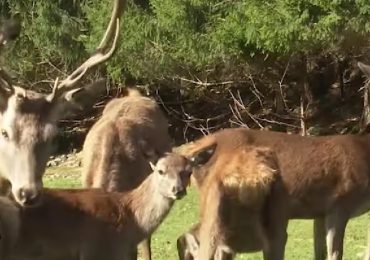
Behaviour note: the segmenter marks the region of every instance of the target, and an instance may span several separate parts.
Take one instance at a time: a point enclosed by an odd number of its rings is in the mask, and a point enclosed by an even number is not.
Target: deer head
[[[191,163],[184,157],[180,155],[173,153],[168,153],[163,157],[159,159],[156,165],[150,163],[151,167],[153,171],[152,175],[156,176],[156,181],[159,191],[163,196],[173,200],[180,199],[186,195],[186,188],[188,185],[192,171]]]
[[[91,92],[104,89],[105,83],[101,80],[86,86],[79,87],[78,83],[86,73],[92,68],[108,60],[114,54],[119,33],[119,19],[123,11],[125,0],[115,0],[110,22],[102,40],[96,52],[67,77],[63,80],[56,79],[53,89],[51,94],[45,95],[19,87],[13,85],[10,77],[4,70],[0,69],[0,174],[11,183],[13,196],[18,203],[23,206],[32,206],[38,202],[41,195],[43,186],[42,179],[51,150],[51,143],[57,132],[57,123],[69,107],[74,106],[85,98],[91,98]],[[2,33],[0,37],[0,44],[8,40],[2,40],[6,34]]]
[[[156,165],[150,162],[150,165],[156,178],[158,185],[159,192],[164,196],[174,200],[179,199],[186,195],[186,189],[190,182],[190,178],[194,168],[200,167],[209,161],[215,149],[215,145],[208,147],[206,147],[190,158],[185,157],[181,155],[174,153],[167,153],[161,158],[157,161]]]

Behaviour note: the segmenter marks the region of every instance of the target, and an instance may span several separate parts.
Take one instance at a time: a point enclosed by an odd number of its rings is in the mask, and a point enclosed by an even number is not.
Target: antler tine
[[[89,58],[65,79],[58,84],[57,81],[54,85],[50,100],[52,101],[56,97],[61,95],[65,91],[72,88],[85,74],[88,70],[108,60],[112,56],[116,49],[119,33],[119,25],[120,17],[123,11],[123,3],[125,3],[125,0],[115,0],[115,1],[110,22],[99,46],[96,53]],[[111,48],[105,54],[104,52],[112,40],[113,34],[114,36]]]
[[[121,17],[126,0],[115,0],[111,18],[107,29],[98,47],[99,50],[103,50],[106,49],[109,42],[112,39],[114,30],[113,28],[116,24],[116,22],[117,18]]]

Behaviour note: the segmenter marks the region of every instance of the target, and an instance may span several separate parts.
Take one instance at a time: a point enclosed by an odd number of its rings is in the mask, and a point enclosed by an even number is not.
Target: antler
[[[119,33],[119,18],[123,11],[125,0],[115,0],[111,18],[107,29],[97,49],[96,53],[89,58],[65,79],[59,82],[59,79],[57,78],[54,85],[53,90],[48,99],[52,101],[56,98],[62,95],[65,91],[73,89],[76,84],[85,74],[88,70],[108,60],[112,56],[116,49],[116,45]],[[105,53],[109,43],[113,39],[111,48]]]

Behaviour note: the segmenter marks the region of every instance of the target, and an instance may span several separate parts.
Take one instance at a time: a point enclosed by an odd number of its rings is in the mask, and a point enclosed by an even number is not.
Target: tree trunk
[[[370,126],[370,115],[369,98],[369,92],[370,85],[368,80],[365,84],[364,91],[364,97],[363,114],[363,120],[362,129],[366,131],[370,129],[368,129]]]
[[[312,101],[312,94],[310,90],[310,87],[308,78],[308,74],[311,68],[310,69],[310,64],[305,55],[303,53],[302,59],[303,79],[301,92],[300,99],[300,115],[301,135],[303,136],[307,135],[306,114],[306,109],[308,106]],[[306,103],[307,101],[307,105],[306,107]]]
[[[305,119],[305,115],[304,100],[304,96],[305,95],[301,94],[300,101],[300,115],[301,131],[301,135],[304,136],[307,134],[307,129]]]

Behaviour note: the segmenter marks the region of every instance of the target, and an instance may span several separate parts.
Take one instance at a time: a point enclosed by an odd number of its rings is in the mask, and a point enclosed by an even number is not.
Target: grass
[[[198,207],[197,192],[191,187],[188,194],[183,200],[177,202],[169,215],[157,231],[152,238],[152,247],[153,259],[158,260],[168,260],[177,259],[176,242],[177,237],[186,231],[193,224],[197,222]],[[285,259],[289,260],[298,259],[313,259],[312,220],[290,220],[288,232],[289,236],[285,254]],[[368,224],[370,222],[369,213],[362,216],[351,220],[346,228],[344,260],[348,260],[361,259],[361,255],[365,249]],[[68,168],[60,167],[58,168],[48,168],[45,178],[45,186],[50,187],[68,188],[75,187],[80,187],[80,174],[78,168]],[[237,260],[258,260],[263,258],[261,253],[238,255]]]

